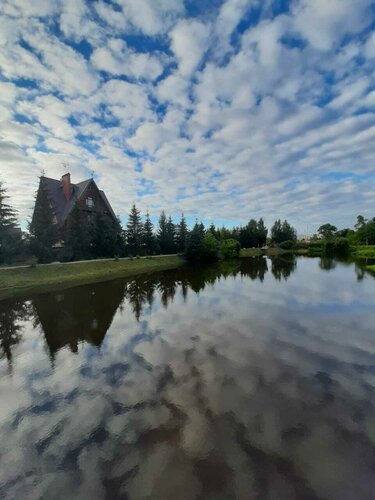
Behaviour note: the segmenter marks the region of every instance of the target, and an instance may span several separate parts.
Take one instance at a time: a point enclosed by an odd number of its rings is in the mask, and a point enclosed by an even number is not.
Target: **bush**
[[[227,239],[222,242],[222,247],[221,249],[224,259],[236,258],[239,257],[240,248],[240,244],[237,240],[231,239]]]
[[[287,240],[280,243],[280,248],[282,249],[289,250],[294,248],[295,246],[295,242],[291,240]]]
[[[209,231],[207,231],[204,236],[203,241],[203,258],[206,260],[216,260],[218,259],[219,247],[219,243],[213,234]]]
[[[343,237],[339,237],[331,240],[327,240],[324,244],[324,256],[329,257],[337,255],[340,256],[348,255],[349,253],[350,247],[348,238]]]

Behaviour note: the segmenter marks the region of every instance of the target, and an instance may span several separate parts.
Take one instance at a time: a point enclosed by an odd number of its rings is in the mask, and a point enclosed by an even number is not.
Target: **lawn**
[[[184,264],[184,259],[180,256],[173,255],[169,256],[159,256],[136,259],[103,260],[86,262],[61,263],[6,269],[0,269],[0,299],[28,293],[51,291],[78,285],[101,281],[105,281],[121,277],[126,277],[138,274],[156,271],[176,268]]]

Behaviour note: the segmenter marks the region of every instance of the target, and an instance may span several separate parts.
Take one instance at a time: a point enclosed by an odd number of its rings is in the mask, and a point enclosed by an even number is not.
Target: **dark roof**
[[[91,178],[76,184],[71,184],[72,190],[71,198],[67,200],[63,192],[61,181],[46,177],[41,177],[41,182],[47,191],[53,205],[56,218],[59,225],[63,225],[69,215],[73,209],[76,203],[82,196],[90,183],[95,181]],[[116,217],[110,204],[103,191],[98,189],[99,192],[104,202],[112,216],[116,219]]]

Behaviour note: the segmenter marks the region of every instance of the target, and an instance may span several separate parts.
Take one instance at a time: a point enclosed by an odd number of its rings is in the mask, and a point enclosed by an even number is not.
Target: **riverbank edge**
[[[118,278],[125,278],[147,273],[173,269],[183,266],[186,262],[182,255],[170,255],[166,256],[153,256],[136,259],[103,259],[95,261],[89,261],[69,263],[43,264],[34,266],[0,269],[0,300],[34,294],[53,292],[72,287],[111,280]]]
[[[294,249],[288,250],[275,247],[265,249],[257,248],[241,249],[239,257],[242,258],[262,256],[272,257],[284,255],[288,254],[301,255],[308,255],[308,249]]]

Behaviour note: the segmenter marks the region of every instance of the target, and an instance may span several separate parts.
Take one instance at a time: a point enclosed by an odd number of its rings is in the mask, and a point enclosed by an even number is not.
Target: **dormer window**
[[[94,205],[94,202],[92,198],[91,197],[87,197],[86,200],[86,206],[87,208],[92,209]]]

